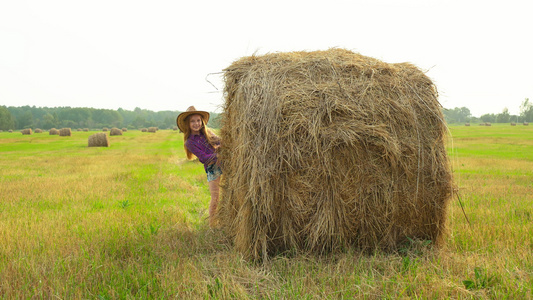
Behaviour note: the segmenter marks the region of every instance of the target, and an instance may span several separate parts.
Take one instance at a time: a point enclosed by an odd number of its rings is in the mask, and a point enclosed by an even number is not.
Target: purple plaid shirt
[[[199,161],[204,164],[204,169],[207,170],[207,166],[217,162],[217,153],[215,153],[215,149],[208,143],[207,138],[202,134],[197,135],[190,135],[185,144],[189,151],[198,157]]]

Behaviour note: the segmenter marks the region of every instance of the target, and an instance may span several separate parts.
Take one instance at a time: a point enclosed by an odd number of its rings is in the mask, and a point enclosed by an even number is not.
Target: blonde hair
[[[190,125],[190,117],[196,115],[201,116],[202,126],[199,132],[205,136],[208,142],[213,148],[220,143],[220,139],[212,130],[208,128],[203,116],[199,114],[191,114],[185,118],[184,123],[188,125],[184,129],[184,147],[187,157],[187,159],[191,160],[195,158],[195,155],[187,149],[186,143],[191,134]]]

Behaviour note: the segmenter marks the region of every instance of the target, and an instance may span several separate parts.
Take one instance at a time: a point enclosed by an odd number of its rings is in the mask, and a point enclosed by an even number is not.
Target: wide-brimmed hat
[[[208,112],[204,111],[200,111],[196,110],[194,106],[190,106],[185,112],[179,114],[176,121],[177,125],[179,128],[181,132],[185,132],[185,130],[188,126],[188,124],[186,124],[185,119],[189,116],[194,114],[198,114],[201,115],[207,125],[210,115]]]

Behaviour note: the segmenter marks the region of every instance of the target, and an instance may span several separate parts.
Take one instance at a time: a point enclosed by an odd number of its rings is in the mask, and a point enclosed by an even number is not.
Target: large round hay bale
[[[33,131],[36,133],[41,133],[44,131],[42,129],[38,128],[37,128]]]
[[[59,130],[58,130],[55,128],[51,128],[49,131],[49,135],[59,135]]]
[[[101,133],[96,133],[88,137],[88,147],[109,147],[109,140],[106,134],[107,133],[99,132]]]
[[[125,126],[123,129],[122,127],[122,132],[127,132],[128,130]]]
[[[87,128],[83,128],[84,133],[85,132],[88,132],[90,130]]]
[[[489,122],[485,122],[485,126],[491,126],[491,123]]]
[[[105,132],[109,131],[110,130],[106,127],[105,127],[101,130]]]
[[[225,70],[225,100],[221,132],[223,142],[220,154],[223,168],[221,199],[219,207],[219,223],[232,239],[237,250],[254,259],[263,259],[273,254],[293,249],[320,253],[352,246],[362,250],[394,250],[410,239],[424,239],[440,245],[445,238],[447,209],[453,190],[452,174],[445,148],[447,130],[434,84],[421,70],[408,63],[390,64],[342,49],[332,49],[327,51],[280,53],[240,58]]]
[[[33,133],[31,128],[29,128],[21,130],[22,135],[29,135],[33,134]]]
[[[71,128],[63,128],[59,130],[59,136],[71,136],[72,134]]]
[[[470,123],[465,123],[465,126],[470,126]]]
[[[159,129],[156,127],[149,127],[148,130],[148,132],[153,133],[154,133]]]
[[[511,122],[510,125],[512,126],[516,126],[516,123],[515,122]]]
[[[123,134],[121,130],[117,128],[112,128],[110,131],[110,136],[114,136],[121,135]]]
[[[148,132],[147,128],[143,128],[142,127],[141,132]]]
[[[523,122],[524,127],[525,126],[528,126],[530,124],[527,122]]]

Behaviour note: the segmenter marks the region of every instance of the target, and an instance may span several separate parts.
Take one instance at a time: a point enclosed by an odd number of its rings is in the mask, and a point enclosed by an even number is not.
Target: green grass
[[[129,131],[122,136],[111,136],[109,148],[87,148],[87,138],[95,132],[73,132],[71,137],[51,136],[47,133],[28,135],[0,132],[0,298],[123,299],[139,298],[218,299],[335,299],[460,298],[527,299],[533,296],[533,127],[494,125],[490,127],[450,126],[453,139],[448,146],[461,201],[470,224],[466,219],[456,198],[451,202],[449,213],[450,234],[445,246],[437,251],[424,241],[411,241],[396,253],[363,254],[353,250],[319,257],[301,254],[275,257],[264,265],[245,261],[220,231],[209,230],[206,219],[209,193],[202,164],[185,160],[182,134],[162,129],[156,133]]]

